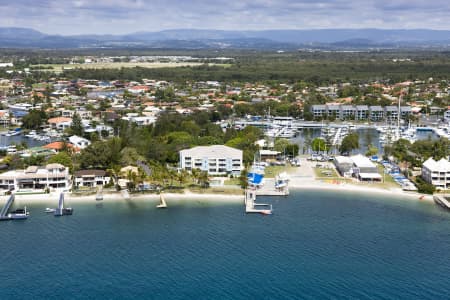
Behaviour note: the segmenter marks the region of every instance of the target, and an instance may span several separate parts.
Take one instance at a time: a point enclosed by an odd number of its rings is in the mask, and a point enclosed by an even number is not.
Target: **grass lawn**
[[[224,185],[229,185],[227,186],[234,185],[240,185],[240,179],[238,178],[232,178],[228,179],[224,181]]]
[[[313,167],[316,178],[337,178],[341,177],[339,175],[334,168],[324,168],[320,167],[318,168],[314,168]]]
[[[294,169],[294,167],[285,165],[287,166],[269,166],[265,168],[265,177],[268,178],[273,178],[280,173],[284,172],[288,172],[288,173]]]

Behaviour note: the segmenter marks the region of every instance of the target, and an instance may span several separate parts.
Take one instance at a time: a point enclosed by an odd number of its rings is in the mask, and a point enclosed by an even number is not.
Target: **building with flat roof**
[[[213,145],[211,146],[200,146],[189,149],[182,150],[179,152],[180,158],[180,162],[179,164],[180,168],[191,172],[194,169],[200,169],[201,171],[205,171],[212,175],[239,175],[243,169],[243,151],[238,149],[222,145]]]

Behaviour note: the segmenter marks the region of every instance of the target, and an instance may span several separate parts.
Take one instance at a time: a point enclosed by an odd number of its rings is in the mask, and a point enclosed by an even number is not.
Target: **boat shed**
[[[353,156],[352,155],[351,159],[353,162],[353,172],[356,178],[357,178],[361,181],[381,181],[382,177],[378,172],[377,166],[367,157],[364,156],[360,154],[357,155]]]
[[[353,162],[351,158],[347,156],[335,156],[333,162],[336,167],[336,168],[340,175],[346,177],[350,177],[352,172]]]

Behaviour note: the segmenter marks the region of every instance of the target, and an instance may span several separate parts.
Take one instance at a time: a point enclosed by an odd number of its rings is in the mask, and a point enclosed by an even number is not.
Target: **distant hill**
[[[413,30],[358,29],[328,29],[306,30],[279,30],[245,31],[208,30],[186,29],[167,30],[155,32],[139,32],[122,35],[78,35],[74,36],[48,35],[32,29],[20,28],[0,28],[0,47],[66,48],[107,47],[137,47],[188,49],[226,48],[259,49],[280,49],[315,48],[347,49],[351,48],[430,47],[450,47],[450,31],[421,29]]]

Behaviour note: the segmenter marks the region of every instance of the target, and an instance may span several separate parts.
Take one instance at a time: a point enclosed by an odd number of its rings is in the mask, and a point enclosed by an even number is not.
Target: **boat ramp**
[[[443,195],[434,195],[433,198],[436,203],[443,207],[447,209],[450,209],[450,201]]]
[[[58,207],[54,212],[54,216],[72,215],[73,213],[73,209],[71,208],[65,208],[64,205],[64,193],[60,193]]]

